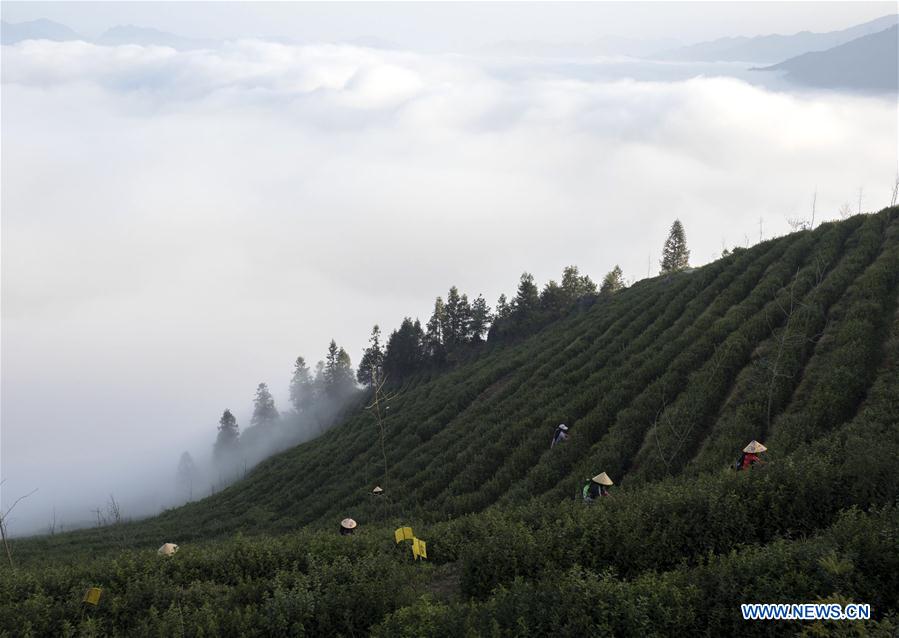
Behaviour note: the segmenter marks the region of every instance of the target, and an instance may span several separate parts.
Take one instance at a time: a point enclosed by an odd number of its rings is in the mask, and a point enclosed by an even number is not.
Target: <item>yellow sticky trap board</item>
[[[411,527],[402,527],[395,530],[395,542],[398,543],[404,540],[414,540],[413,532]]]
[[[427,559],[426,543],[424,540],[413,538],[412,541],[412,551],[415,558]]]
[[[94,605],[98,605],[100,599],[101,593],[101,589],[96,587],[92,587],[87,589],[83,599],[83,603]]]

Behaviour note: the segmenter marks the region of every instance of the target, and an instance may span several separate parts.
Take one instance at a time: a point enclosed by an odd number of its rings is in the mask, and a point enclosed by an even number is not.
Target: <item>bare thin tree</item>
[[[28,493],[17,498],[5,512],[0,513],[0,537],[4,546],[5,551],[9,563],[10,569],[14,569],[10,546],[9,547],[7,530],[8,518],[11,513],[18,503],[24,499],[29,497],[38,491],[38,488],[35,489]],[[5,479],[0,482],[0,487],[5,481]]]
[[[373,373],[372,385],[374,390],[372,403],[364,409],[369,410],[374,416],[378,427],[380,448],[383,464],[383,477],[381,486],[385,488],[388,481],[388,463],[386,453],[385,441],[386,431],[386,410],[390,407],[386,405],[390,399],[394,398],[395,394],[385,395],[383,390],[387,380],[386,374],[383,378],[379,378],[377,372]]]
[[[818,210],[818,190],[816,187],[815,193],[812,197],[812,230],[815,230],[815,214]]]

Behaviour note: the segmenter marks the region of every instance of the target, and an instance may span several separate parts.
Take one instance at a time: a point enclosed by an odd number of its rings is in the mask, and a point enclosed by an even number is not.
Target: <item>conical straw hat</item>
[[[379,494],[383,493],[384,490],[379,486],[376,486],[372,491],[373,494]]]
[[[602,473],[592,478],[592,481],[601,485],[609,486],[613,485],[613,482],[607,474],[606,472],[602,472]]]
[[[341,527],[348,529],[354,529],[357,525],[356,521],[350,518],[346,518],[341,521]]]
[[[178,551],[178,545],[171,543],[164,543],[158,550],[158,554],[163,555],[170,556]]]
[[[764,452],[768,449],[766,447],[757,441],[753,440],[743,449],[743,452],[748,453],[759,453]]]

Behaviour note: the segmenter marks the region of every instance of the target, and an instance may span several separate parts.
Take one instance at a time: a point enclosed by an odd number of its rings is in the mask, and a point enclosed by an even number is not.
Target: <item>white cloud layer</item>
[[[471,295],[510,293],[523,269],[545,282],[573,262],[597,280],[617,262],[636,280],[656,271],[659,249],[675,216],[684,222],[695,263],[704,263],[728,246],[757,242],[761,217],[765,236],[787,232],[786,218],[806,215],[816,188],[819,218],[833,218],[844,200],[871,210],[887,204],[898,157],[895,102],[841,94],[776,92],[734,78],[706,76],[674,81],[634,81],[633,64],[599,60],[541,65],[537,62],[386,51],[339,45],[293,46],[246,40],[212,51],[31,41],[2,49],[3,448],[4,502],[39,485],[42,491],[21,507],[21,528],[44,524],[52,504],[71,503],[66,519],[83,519],[114,490],[134,513],[156,509],[165,496],[125,498],[146,480],[167,494],[181,450],[208,447],[220,411],[230,406],[245,425],[255,384],[267,380],[284,408],[292,361],[299,353],[315,361],[333,336],[357,359],[373,322],[392,330],[407,313],[425,318],[434,297],[454,283]],[[673,67],[660,65],[637,77],[669,77]]]

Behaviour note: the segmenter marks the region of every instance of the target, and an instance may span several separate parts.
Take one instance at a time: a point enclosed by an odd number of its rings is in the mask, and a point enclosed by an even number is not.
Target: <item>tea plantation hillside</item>
[[[895,635],[899,624],[899,209],[893,208],[761,243],[692,271],[644,281],[578,310],[519,343],[493,347],[473,361],[388,391],[383,450],[372,411],[362,410],[320,438],[273,457],[225,491],[149,520],[14,542],[18,570],[0,575],[0,630],[6,635],[462,635],[721,635],[727,633],[825,635],[848,627],[838,622],[745,622],[738,606],[746,602],[863,602],[872,605],[872,620],[852,623],[853,635]],[[615,480],[612,497],[587,508],[574,498],[586,478],[603,471]],[[766,442],[766,464],[743,473],[729,468],[751,438]],[[392,530],[403,523],[428,542],[428,561],[413,561],[407,543],[395,544]],[[549,450],[553,427],[563,421],[571,427],[571,439]],[[104,588],[98,607],[82,607],[81,596],[87,586]],[[347,515],[361,523],[355,536],[339,537],[336,526]],[[182,546],[169,560],[154,555],[166,540]],[[382,498],[369,494],[376,483],[387,490]]]

